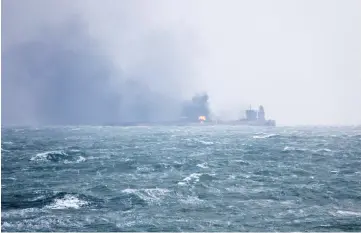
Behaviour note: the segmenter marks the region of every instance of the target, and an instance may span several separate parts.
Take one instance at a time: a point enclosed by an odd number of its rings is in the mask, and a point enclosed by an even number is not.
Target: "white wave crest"
[[[10,141],[3,141],[2,144],[7,145],[12,145],[14,143]]]
[[[47,152],[42,152],[37,154],[29,159],[32,161],[43,161],[48,160],[48,156],[51,155],[59,155],[66,156],[67,154],[63,151],[45,151]]]
[[[205,163],[199,164],[196,165],[196,166],[204,169],[209,168],[206,162]]]
[[[330,213],[335,216],[354,216],[361,217],[361,212],[352,211],[342,210],[338,210],[335,212]]]
[[[87,201],[81,200],[76,197],[72,195],[66,194],[63,198],[57,199],[55,199],[53,203],[47,206],[47,208],[54,209],[70,209],[68,208],[78,209],[83,206],[87,205],[88,203]]]
[[[254,135],[253,138],[256,139],[263,139],[270,138],[278,135],[276,134],[267,134],[265,135]]]
[[[319,149],[314,150],[312,151],[317,153],[318,152],[332,152],[332,150],[327,148],[321,148]]]
[[[64,162],[65,164],[74,163],[78,163],[86,161],[86,160],[83,156],[79,156],[77,160],[75,162],[73,161],[65,160]]]
[[[199,139],[195,139],[193,140],[204,145],[213,145],[214,143],[210,141],[207,141]]]
[[[198,182],[202,174],[203,173],[193,173],[187,177],[183,179],[183,181],[177,183],[180,185],[184,185],[192,183],[194,183]]]
[[[79,157],[76,162],[78,162],[76,163],[82,162],[86,160],[84,157],[80,156]]]
[[[284,152],[293,151],[306,151],[306,149],[301,148],[297,148],[289,146],[285,146],[283,150]]]
[[[170,192],[168,189],[156,188],[152,189],[125,189],[122,191],[123,193],[134,194],[146,201],[151,203],[154,202],[158,202],[162,200],[165,196],[166,194]]]
[[[86,161],[86,159],[82,156],[73,157],[69,155],[66,151],[61,150],[59,151],[48,151],[39,153],[34,156],[33,156],[29,159],[32,161],[62,161],[66,164],[73,163],[78,163]],[[81,151],[79,150],[70,150],[67,152],[74,152],[76,153]],[[74,159],[77,158],[76,160]]]

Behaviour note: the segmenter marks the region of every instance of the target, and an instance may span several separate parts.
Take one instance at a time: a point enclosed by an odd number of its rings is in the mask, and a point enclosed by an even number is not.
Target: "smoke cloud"
[[[3,124],[101,124],[133,122],[170,121],[178,120],[181,115],[182,102],[196,90],[192,88],[196,53],[196,49],[192,49],[195,40],[187,29],[177,28],[146,21],[140,17],[145,11],[145,6],[141,6],[139,1],[130,2],[106,1],[100,5],[99,1],[36,1],[5,0],[2,7],[3,15],[2,87],[2,116]]]
[[[166,121],[177,120],[182,114],[184,101],[191,100],[196,93],[208,92],[211,114],[219,119],[235,119],[243,117],[243,111],[251,105],[254,109],[261,105],[265,106],[266,118],[275,119],[279,125],[306,124],[361,124],[361,42],[361,2],[357,0],[342,1],[336,0],[297,1],[277,0],[270,2],[265,0],[249,1],[186,0],[182,1],[164,0],[145,1],[89,0],[2,0],[2,124],[97,124],[138,121]]]

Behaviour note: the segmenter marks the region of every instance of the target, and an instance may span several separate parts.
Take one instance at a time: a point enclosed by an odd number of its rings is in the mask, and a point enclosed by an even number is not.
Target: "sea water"
[[[1,182],[2,231],[312,231],[361,231],[361,129],[349,127],[281,127],[203,126],[175,127],[52,127],[34,128],[2,128],[1,157]]]

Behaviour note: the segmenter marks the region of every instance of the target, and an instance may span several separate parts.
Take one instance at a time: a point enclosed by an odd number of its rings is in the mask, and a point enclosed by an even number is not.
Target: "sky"
[[[211,111],[217,117],[224,119],[235,119],[242,116],[244,110],[250,106],[257,109],[260,104],[264,106],[267,118],[275,119],[279,125],[299,125],[312,124],[316,125],[361,124],[361,0],[273,0],[240,0],[186,0],[182,1],[168,0],[121,0],[31,0],[2,0],[2,124],[30,124],[53,123],[98,124],[115,121],[120,118],[126,120],[143,119],[164,120],[175,119],[180,111],[181,102],[200,92],[208,92]]]

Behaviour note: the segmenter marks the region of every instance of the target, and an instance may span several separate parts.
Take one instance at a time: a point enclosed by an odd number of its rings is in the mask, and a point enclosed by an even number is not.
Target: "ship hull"
[[[272,121],[268,122],[261,122],[243,121],[229,121],[225,122],[221,122],[211,123],[218,125],[232,125],[249,126],[265,126],[272,127],[276,126],[275,122]]]
[[[121,126],[125,127],[136,126],[211,126],[220,125],[241,126],[252,126],[269,127],[273,127],[277,126],[274,124],[270,124],[264,123],[265,124],[250,122],[228,121],[230,122],[174,122],[170,123],[170,122],[149,123],[127,123],[109,124],[105,124],[105,126]]]
[[[124,123],[106,124],[104,125],[113,126],[197,126],[222,125],[228,125],[255,126],[265,126],[272,127],[276,126],[276,125],[275,121],[271,120],[263,121],[255,121],[240,120],[236,121],[179,121],[157,122],[130,122]]]

